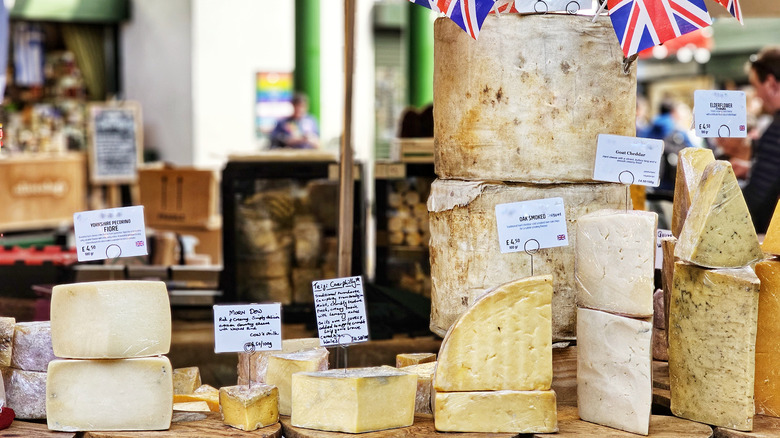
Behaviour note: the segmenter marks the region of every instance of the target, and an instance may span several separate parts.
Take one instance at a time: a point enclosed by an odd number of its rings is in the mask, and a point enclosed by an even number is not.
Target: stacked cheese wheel
[[[760,288],[756,339],[755,374],[755,399],[756,413],[771,416],[780,417],[780,354],[780,294],[780,242],[780,204],[775,210],[762,245],[763,252],[771,257],[758,263],[755,268],[761,283]]]

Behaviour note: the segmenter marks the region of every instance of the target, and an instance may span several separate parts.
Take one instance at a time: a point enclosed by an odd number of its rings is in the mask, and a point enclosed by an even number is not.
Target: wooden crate
[[[219,200],[219,184],[218,173],[213,170],[198,169],[191,167],[179,168],[148,168],[139,170],[140,203],[144,206],[145,225],[155,227],[175,227],[179,226],[213,228],[220,223]]]

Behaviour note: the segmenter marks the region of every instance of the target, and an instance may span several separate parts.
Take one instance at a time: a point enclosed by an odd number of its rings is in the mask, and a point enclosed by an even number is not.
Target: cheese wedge
[[[46,390],[47,372],[27,371],[11,368],[4,368],[2,370],[2,374],[5,390],[5,405],[14,410],[16,418],[30,420],[40,420],[46,418]]]
[[[675,249],[675,256],[684,261],[704,267],[715,268],[738,268],[760,260],[763,256],[748,209],[730,163],[726,161],[718,160],[707,165],[702,175],[701,184],[692,201],[686,221],[681,231]]]
[[[269,385],[260,384],[249,386],[232,386],[219,388],[219,395],[222,418],[224,424],[245,431],[251,431],[277,423],[279,419],[278,404],[278,391],[276,387]]]
[[[268,357],[268,366],[265,378],[265,382],[269,385],[275,385],[278,389],[279,414],[288,416],[291,415],[292,383],[292,374],[299,372],[306,372],[323,371],[328,369],[328,351],[325,347],[291,353],[279,353],[273,354]]]
[[[503,389],[521,391],[550,389],[552,378],[552,356],[551,319],[552,276],[545,275],[521,279],[499,286],[476,301],[454,324],[443,339],[438,357],[434,386],[437,391],[486,391]]]
[[[195,402],[191,402],[173,403],[173,411],[198,412],[211,412],[209,405],[203,401],[197,401]]]
[[[51,304],[52,342],[56,356],[66,358],[91,359],[126,358],[167,354],[170,348],[171,332],[171,314],[167,288],[162,281],[107,281],[58,285],[53,288]]]
[[[661,240],[663,258],[662,269],[662,288],[664,292],[664,327],[669,327],[669,314],[671,291],[673,283],[674,264],[677,261],[674,256],[674,252],[677,241],[676,237],[668,237]]]
[[[671,396],[671,411],[676,416],[712,425],[747,431],[752,429],[754,410],[754,387],[755,347],[759,293],[759,280],[751,268],[710,270],[681,262],[675,264],[674,281],[670,306],[669,343],[669,365]]]
[[[755,397],[756,413],[780,417],[780,261],[772,260],[765,260],[756,264],[755,269],[757,275],[760,280],[760,289],[758,311],[756,343],[755,386]]]
[[[399,368],[425,363],[435,362],[437,357],[435,353],[402,353],[396,355],[396,367]]]
[[[201,377],[198,367],[188,367],[184,368],[178,368],[173,370],[173,376],[174,394],[188,394],[192,393],[201,386]]]
[[[417,388],[415,404],[415,413],[424,414],[432,414],[433,378],[437,362],[427,362],[425,363],[411,365],[400,368],[401,371],[411,373],[417,375]]]
[[[434,406],[434,423],[436,430],[447,432],[523,433],[553,433],[558,431],[556,397],[554,390],[536,391],[518,391],[502,390],[498,391],[449,392],[436,392]]]
[[[15,325],[11,361],[11,367],[22,370],[31,371],[45,372],[49,362],[57,358],[52,349],[52,335],[50,321],[40,321],[38,322],[20,322]]]
[[[173,394],[173,403],[179,403],[203,401],[207,403],[212,412],[219,412],[219,390],[209,385],[203,384],[192,393],[188,394]]]
[[[678,159],[673,205],[671,229],[673,236],[678,237],[685,221],[693,198],[699,186],[702,174],[706,166],[715,160],[712,150],[705,148],[699,148],[689,147],[681,150],[677,155]]]
[[[13,340],[16,322],[14,317],[0,317],[0,366],[4,366],[6,367],[11,365],[13,346]]]
[[[780,204],[779,202],[775,209],[773,215],[768,227],[763,241],[761,245],[763,252],[774,255],[780,255]]]
[[[320,347],[320,342],[319,338],[300,338],[296,339],[286,339],[282,341],[282,351],[261,351],[250,353],[239,352],[238,357],[238,364],[237,371],[238,377],[237,381],[238,385],[246,385],[250,383],[265,383],[265,379],[269,356],[276,353],[288,353]]]

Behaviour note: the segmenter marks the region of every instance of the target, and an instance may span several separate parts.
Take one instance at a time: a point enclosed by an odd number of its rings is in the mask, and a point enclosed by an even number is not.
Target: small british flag
[[[444,14],[448,17],[472,37],[472,38],[477,39],[480,30],[485,19],[492,9],[496,0],[409,0],[413,3]]]
[[[742,24],[744,24],[742,17],[741,8],[738,0],[714,0],[720,4],[733,16]]]

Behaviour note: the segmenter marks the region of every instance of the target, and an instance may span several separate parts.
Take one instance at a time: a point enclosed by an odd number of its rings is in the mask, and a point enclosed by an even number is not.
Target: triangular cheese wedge
[[[674,194],[673,209],[671,228],[672,234],[678,238],[684,222],[685,222],[691,202],[698,187],[700,182],[702,173],[707,165],[715,160],[712,150],[705,148],[699,148],[689,147],[681,150],[678,154],[678,160]]]
[[[700,186],[693,199],[688,216],[683,226],[675,250],[675,256],[682,260],[704,267],[713,268],[735,268],[745,266],[762,258],[763,254],[760,247],[750,214],[730,163],[726,161],[718,160],[707,165],[703,174]]]
[[[447,332],[440,348],[434,386],[437,391],[549,390],[552,379],[552,346],[551,303],[553,291],[551,274],[521,279],[501,285],[485,294],[466,310]]]
[[[778,203],[775,208],[774,212],[761,247],[764,252],[775,255],[780,255],[780,203]]]

